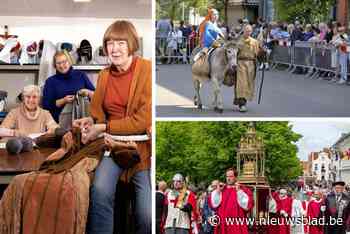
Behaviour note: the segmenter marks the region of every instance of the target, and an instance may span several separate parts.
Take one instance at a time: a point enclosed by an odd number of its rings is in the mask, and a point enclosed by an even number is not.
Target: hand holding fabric
[[[93,125],[94,123],[93,119],[90,117],[86,117],[84,118],[78,119],[73,121],[73,127],[75,127],[79,128],[83,131],[84,129],[89,127]]]
[[[67,132],[63,137],[61,145],[61,149],[62,148],[67,152],[72,148],[74,143],[73,138],[73,136],[71,132]]]
[[[88,89],[83,88],[85,89],[80,89],[78,92],[79,95],[87,97],[91,97],[93,93],[94,92]]]
[[[97,139],[98,135],[104,132],[106,128],[106,125],[104,124],[93,124],[95,125],[91,125],[86,128],[83,128],[82,133],[82,143],[85,144],[96,139]]]
[[[64,104],[69,103],[73,102],[74,98],[74,95],[68,95],[64,97],[64,101],[66,103]]]
[[[117,150],[124,149],[136,150],[137,146],[137,144],[135,142],[131,141],[128,142],[116,141],[110,136],[112,135],[106,134],[105,134],[104,138],[104,142],[105,144],[108,148]]]

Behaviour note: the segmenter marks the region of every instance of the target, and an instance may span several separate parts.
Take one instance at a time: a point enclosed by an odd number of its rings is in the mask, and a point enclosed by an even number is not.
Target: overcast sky
[[[317,152],[321,150],[325,147],[328,147],[332,145],[340,138],[342,133],[350,133],[350,121],[338,120],[319,120],[312,119],[308,120],[299,120],[290,122],[293,126],[293,131],[304,136],[297,142],[298,150],[298,157],[303,160],[307,160],[307,157],[310,152]]]

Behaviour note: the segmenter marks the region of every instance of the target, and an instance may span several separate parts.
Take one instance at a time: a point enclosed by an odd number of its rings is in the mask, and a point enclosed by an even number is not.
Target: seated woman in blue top
[[[213,43],[220,37],[224,38],[224,36],[221,30],[218,26],[217,23],[219,15],[217,10],[215,9],[211,9],[210,19],[209,19],[205,25],[204,31],[202,39],[203,41],[202,40],[203,47],[209,48],[212,47]]]
[[[219,14],[217,10],[212,8],[208,9],[208,14],[202,22],[199,27],[199,31],[200,43],[202,50],[194,57],[194,61],[207,54],[208,50],[212,47],[217,47],[219,46],[217,40],[219,37],[224,38],[224,36],[220,28],[218,27],[217,22],[219,18]]]
[[[43,108],[49,111],[57,123],[59,120],[59,116],[65,105],[65,104],[70,103],[74,100],[74,96],[78,92],[82,94],[91,98],[95,89],[93,85],[90,81],[85,73],[77,70],[73,69],[67,56],[63,51],[58,51],[54,56],[54,65],[56,69],[56,74],[48,78],[45,83],[43,93]]]

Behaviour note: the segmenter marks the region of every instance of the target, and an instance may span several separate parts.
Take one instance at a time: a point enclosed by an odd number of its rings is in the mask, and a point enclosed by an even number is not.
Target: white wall
[[[317,180],[321,180],[322,176],[321,169],[323,163],[325,166],[325,172],[324,177],[325,175],[325,180],[328,180],[329,178],[329,165],[331,164],[331,160],[329,159],[328,154],[324,152],[320,152],[317,159],[312,161],[312,175],[314,175],[314,171],[316,174]],[[315,165],[316,163],[318,166],[317,171],[315,171]]]
[[[25,44],[30,41],[38,41],[42,39],[49,40],[55,44],[59,42],[70,42],[74,44],[78,47],[82,39],[86,39],[89,40],[94,50],[102,44],[103,35],[108,26],[116,20],[111,18],[106,19],[96,18],[78,18],[42,17],[32,17],[10,16],[0,16],[1,25],[8,25],[10,34],[18,35],[19,41]],[[143,57],[150,59],[152,55],[153,33],[153,25],[151,19],[127,19],[134,24],[139,35],[143,40]],[[0,35],[4,33],[0,31]]]
[[[74,44],[78,47],[82,39],[88,39],[93,47],[93,51],[102,44],[103,35],[108,26],[117,19],[107,18],[103,19],[99,18],[89,18],[38,17],[12,16],[0,16],[0,26],[8,25],[10,35],[17,35],[20,42],[23,45],[30,41],[38,41],[42,39],[49,40],[55,44],[59,42],[69,42]],[[6,90],[9,94],[8,100],[10,105],[11,106],[15,105],[15,98],[26,84],[34,84],[35,72],[19,73],[0,72],[0,90]],[[142,37],[142,47],[143,57],[150,59],[152,58],[153,38],[153,24],[151,19],[126,19],[133,23],[140,37]],[[4,33],[1,29],[4,27],[0,27],[0,35]]]
[[[344,181],[348,184],[350,184],[350,160],[341,160],[341,164],[340,162],[341,167],[340,170],[341,171],[340,174],[338,170],[338,179]]]

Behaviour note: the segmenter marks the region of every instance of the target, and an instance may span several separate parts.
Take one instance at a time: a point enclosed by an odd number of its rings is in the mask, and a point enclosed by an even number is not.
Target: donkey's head
[[[228,72],[233,73],[235,73],[237,65],[237,59],[238,49],[236,40],[230,40],[225,42],[224,46]]]

